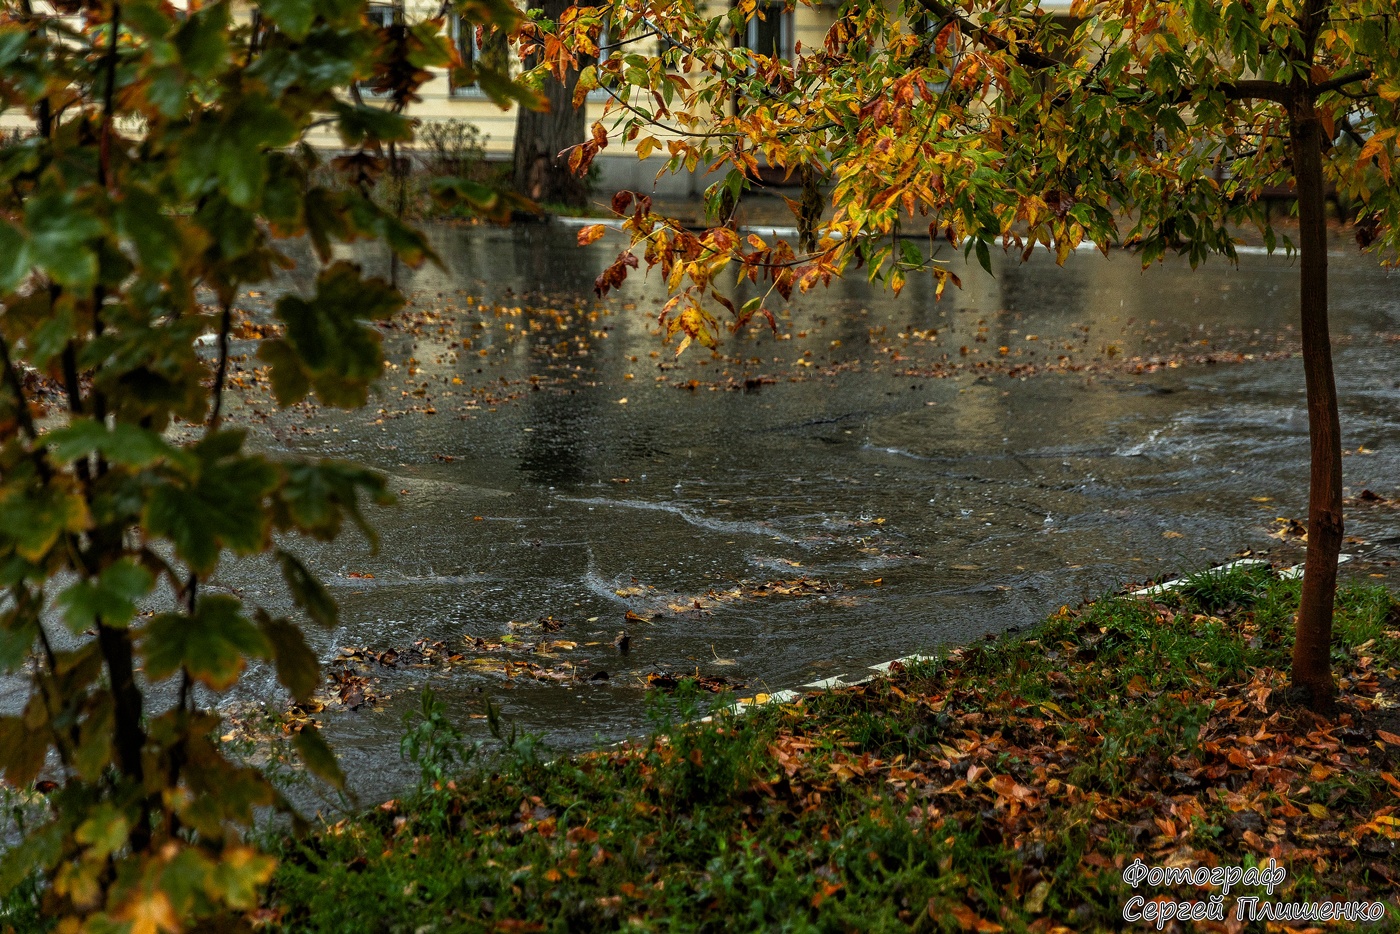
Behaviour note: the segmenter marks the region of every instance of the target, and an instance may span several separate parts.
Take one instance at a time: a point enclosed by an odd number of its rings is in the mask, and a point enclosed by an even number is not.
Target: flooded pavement
[[[792,686],[890,658],[1032,624],[1056,608],[1139,582],[1205,567],[1250,549],[1291,565],[1302,558],[1299,544],[1270,535],[1306,513],[1307,425],[1294,329],[1296,269],[1288,259],[1254,255],[1191,272],[1183,260],[1142,272],[1132,256],[1077,253],[1062,270],[1047,256],[997,263],[995,277],[955,262],[965,287],[934,301],[931,283],[912,283],[898,300],[855,279],[795,299],[781,322],[784,340],[760,328],[731,337],[718,358],[694,348],[678,361],[657,335],[663,284],[640,274],[603,303],[592,296],[592,281],[624,242],[614,234],[580,250],[572,228],[438,229],[433,235],[447,267],[406,275],[415,303],[384,335],[395,368],[365,412],[276,411],[248,358],[239,369],[236,414],[265,449],[350,458],[386,471],[400,504],[372,514],[383,544],[373,556],[351,532],[333,546],[297,545],[341,603],[340,628],[310,635],[340,681],[320,713],[355,788],[368,797],[391,795],[414,777],[398,756],[402,717],[429,683],[473,735],[485,735],[481,698],[489,695],[519,725],[565,751],[642,732],[646,675],[694,672],[743,684],[740,695]],[[1400,292],[1395,281],[1339,238],[1333,260],[1334,335],[1347,457],[1348,493],[1400,497]],[[1369,502],[1351,510],[1348,576],[1390,575],[1400,542],[1400,508]],[[277,611],[291,611],[270,563],[223,567],[219,582]],[[227,703],[232,711],[278,696],[270,678],[258,672]],[[631,636],[627,655],[612,644],[623,629]]]

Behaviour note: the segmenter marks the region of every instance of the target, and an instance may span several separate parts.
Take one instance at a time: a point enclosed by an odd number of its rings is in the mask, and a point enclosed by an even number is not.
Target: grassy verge
[[[1346,590],[1340,597],[1334,661],[1341,675],[1343,715],[1331,724],[1280,704],[1296,584],[1241,571],[1150,603],[1119,598],[1057,613],[1027,638],[978,644],[869,684],[736,718],[682,727],[698,711],[696,696],[683,694],[655,705],[658,737],[645,743],[549,763],[519,741],[493,763],[282,846],[282,860],[263,918],[288,931],[565,931],[631,929],[667,931],[1112,930],[1127,927],[1120,912],[1130,895],[1206,900],[1209,888],[1129,888],[1121,876],[1137,857],[1150,866],[1254,866],[1277,858],[1288,876],[1270,901],[1389,900],[1379,931],[1400,928],[1399,711],[1392,707],[1400,661],[1400,614],[1392,597],[1380,588]],[[1195,929],[1265,930],[1264,923],[1202,922]],[[445,745],[433,727],[419,725],[419,743]],[[1231,919],[1237,894],[1265,896],[1262,889],[1237,889],[1224,902]]]
[[[486,762],[467,763],[471,750],[429,697],[404,739],[404,752],[424,767],[421,790],[299,839],[272,839],[282,863],[255,922],[272,931],[433,933],[464,931],[1027,931],[1039,934],[1127,929],[1122,909],[1132,896],[1207,901],[1219,886],[1128,886],[1123,871],[1133,866],[1256,867],[1276,859],[1288,873],[1273,895],[1239,884],[1222,903],[1223,921],[1169,922],[1169,930],[1272,931],[1323,927],[1235,921],[1239,895],[1266,902],[1385,901],[1385,918],[1366,930],[1400,931],[1400,680],[1400,604],[1382,588],[1347,588],[1339,597],[1334,663],[1340,679],[1342,715],[1326,723],[1281,702],[1297,584],[1248,570],[1202,580],[1154,603],[1117,597],[1056,614],[1024,638],[979,643],[868,684],[692,726],[708,702],[692,691],[653,697],[654,739],[585,756],[549,761],[531,738],[506,737],[506,749]],[[0,903],[0,930],[43,930],[32,885]]]

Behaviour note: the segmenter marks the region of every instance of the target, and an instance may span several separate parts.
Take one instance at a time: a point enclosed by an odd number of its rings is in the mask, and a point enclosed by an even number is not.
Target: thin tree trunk
[[[513,186],[518,193],[538,203],[551,203],[583,208],[587,202],[588,186],[570,170],[565,150],[586,140],[586,116],[584,107],[574,109],[573,98],[578,72],[570,70],[563,82],[547,77],[544,90],[549,106],[548,111],[536,112],[520,107],[514,141]],[[543,0],[540,7],[547,18],[556,21],[571,4],[571,0]]]
[[[1300,699],[1319,714],[1332,711],[1335,691],[1330,662],[1331,641],[1338,558],[1343,538],[1342,461],[1338,405],[1332,362],[1328,318],[1326,218],[1322,166],[1322,130],[1310,98],[1301,95],[1290,115],[1290,145],[1298,197],[1300,232],[1300,262],[1301,334],[1311,446],[1311,466],[1306,560],[1292,659],[1292,684]]]

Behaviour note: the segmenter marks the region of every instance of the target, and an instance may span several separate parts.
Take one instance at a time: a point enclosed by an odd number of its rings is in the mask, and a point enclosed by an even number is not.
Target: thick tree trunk
[[[1342,465],[1340,427],[1328,324],[1327,250],[1324,187],[1321,161],[1323,132],[1309,97],[1295,104],[1290,115],[1290,145],[1298,197],[1300,232],[1301,335],[1311,444],[1311,462],[1307,552],[1292,660],[1292,686],[1316,713],[1331,712],[1335,688],[1329,663],[1338,559],[1343,538]]]
[[[544,89],[549,105],[549,111],[538,112],[520,108],[518,112],[513,161],[513,188],[520,194],[538,203],[551,203],[579,207],[585,206],[588,192],[585,182],[570,171],[565,150],[586,140],[586,116],[583,108],[575,109],[572,102],[578,72],[569,71],[563,83],[548,77]],[[571,4],[571,0],[543,0],[540,6],[547,18],[555,21]]]

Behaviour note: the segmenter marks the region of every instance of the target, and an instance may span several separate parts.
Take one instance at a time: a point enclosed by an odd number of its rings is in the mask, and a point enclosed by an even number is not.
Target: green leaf
[[[266,658],[271,652],[271,645],[261,631],[241,613],[242,605],[237,598],[222,594],[209,594],[200,599],[193,617],[175,613],[160,614],[152,619],[143,631],[141,646],[146,676],[154,682],[170,677],[183,667],[192,677],[216,691],[224,691],[237,681],[249,657]]]
[[[494,213],[502,200],[499,192],[486,185],[458,177],[441,177],[432,179],[430,186],[436,200],[445,207],[450,207],[460,204],[465,204],[475,211],[486,214]]]
[[[978,239],[975,244],[975,249],[978,261],[984,270],[990,275],[994,275],[991,264],[988,247],[985,241]]]
[[[104,226],[101,220],[79,204],[72,193],[50,194],[29,197],[25,204],[25,226],[29,233],[29,252],[34,264],[44,270],[56,284],[82,291],[89,290],[96,281],[98,269],[97,258],[90,241],[103,233]]]
[[[30,832],[24,840],[0,853],[0,897],[6,896],[35,872],[46,872],[57,866],[62,858],[65,826],[62,822],[54,821]]]
[[[338,789],[344,789],[345,777],[337,761],[334,753],[326,743],[317,728],[311,724],[306,724],[294,737],[293,743],[309,770]]]
[[[194,77],[202,79],[211,77],[227,69],[229,63],[228,26],[228,3],[215,3],[189,14],[174,36],[174,42],[184,67]]]
[[[230,202],[241,207],[251,206],[260,196],[266,173],[266,155],[253,145],[238,145],[230,143],[216,147],[214,154],[214,165],[220,182]]]
[[[167,537],[173,542],[177,555],[199,574],[211,573],[218,562],[220,550],[226,547],[239,554],[250,554],[262,550],[268,538],[269,520],[262,499],[278,485],[279,471],[261,457],[234,455],[243,442],[243,431],[223,431],[197,444],[192,451],[200,463],[196,477],[169,475],[151,491],[143,513],[143,525],[150,534]]]
[[[136,602],[150,592],[154,585],[154,579],[150,572],[129,558],[124,558],[103,570],[97,579],[80,580],[69,586],[56,600],[56,606],[63,611],[67,625],[74,633],[80,633],[99,620],[108,626],[125,627],[136,611]]]
[[[14,290],[30,271],[31,260],[28,245],[23,234],[11,224],[0,219],[0,293],[8,293]]]
[[[90,816],[79,825],[74,835],[75,840],[89,849],[87,857],[104,858],[124,845],[127,841],[129,826],[126,816],[110,802],[101,802],[89,811]]]
[[[325,627],[334,627],[338,622],[338,607],[334,599],[316,577],[292,554],[282,549],[277,549],[277,556],[286,582],[296,604],[315,622]]]
[[[365,404],[370,383],[382,373],[383,361],[379,332],[366,325],[367,321],[389,317],[403,305],[403,299],[399,292],[381,279],[363,279],[355,265],[339,261],[320,274],[316,295],[309,301],[293,294],[281,297],[275,311],[286,326],[285,342],[260,349],[260,356],[274,365],[274,388],[280,400],[291,395],[306,380],[325,404],[349,408]]]
[[[272,392],[278,404],[284,407],[300,402],[311,390],[310,378],[298,355],[288,342],[279,338],[263,340],[258,349],[258,357],[269,365]]]
[[[258,853],[250,846],[226,846],[212,870],[209,879],[209,889],[217,893],[221,900],[230,907],[239,910],[252,910],[260,904],[260,887],[270,879],[277,863],[273,857]]]
[[[162,275],[174,269],[180,257],[184,238],[179,228],[163,208],[160,200],[152,193],[136,186],[128,186],[121,201],[116,206],[115,219],[118,232],[132,242],[141,261],[151,273]]]
[[[72,767],[87,781],[98,781],[112,760],[115,714],[110,692],[100,692],[89,705],[87,714],[79,724],[77,742],[71,753]]]
[[[189,101],[187,77],[181,68],[173,64],[154,67],[147,72],[144,90],[147,101],[159,111],[163,117],[173,119],[179,117],[184,111]]]
[[[287,687],[296,701],[302,703],[309,700],[321,682],[321,670],[317,657],[307,644],[301,629],[285,618],[273,618],[264,611],[259,611],[257,620],[260,629],[270,645],[279,680]]]
[[[339,534],[344,519],[348,517],[362,532],[373,546],[377,548],[377,537],[360,510],[360,496],[364,495],[380,505],[392,504],[394,498],[387,492],[384,477],[376,471],[347,462],[325,460],[318,463],[290,464],[286,466],[286,480],[279,493],[276,511],[276,525],[282,529],[294,529],[327,542]]]
[[[48,552],[65,532],[77,533],[87,529],[89,516],[86,504],[80,493],[52,485],[18,490],[13,482],[0,496],[0,535],[12,542],[17,553],[28,560],[37,562]]]
[[[14,672],[29,659],[38,633],[38,621],[30,615],[19,616],[12,612],[5,614],[4,624],[0,626],[0,670],[8,674]]]
[[[160,873],[160,888],[177,908],[185,912],[208,897],[210,891],[213,866],[209,857],[196,848],[186,846],[166,862]]]
[[[317,14],[317,4],[312,0],[260,0],[258,6],[264,16],[276,24],[289,39],[298,42],[305,38]]]
[[[190,463],[190,458],[166,442],[160,434],[128,423],[116,422],[109,428],[103,423],[90,419],[81,419],[66,427],[45,433],[39,442],[50,447],[54,457],[59,463],[67,463],[94,453],[100,453],[111,463],[135,467],[145,467],[164,458],[184,464]]]
[[[413,138],[413,121],[406,115],[380,107],[338,101],[334,106],[336,125],[341,141],[347,149],[356,149],[367,143],[407,142]]]
[[[28,362],[37,368],[44,368],[70,344],[74,327],[74,320],[71,303],[61,301],[57,308],[53,308],[53,314],[41,322],[26,339]]]

